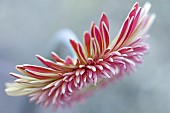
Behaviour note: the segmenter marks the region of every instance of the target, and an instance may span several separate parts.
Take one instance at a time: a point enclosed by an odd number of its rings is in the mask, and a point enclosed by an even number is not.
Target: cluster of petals
[[[147,43],[145,43],[145,39],[148,37],[147,32],[151,25],[156,15],[148,13],[151,5],[150,3],[146,3],[143,8],[139,7],[138,3],[135,3],[123,24],[120,31],[117,35],[112,42],[110,41],[109,28],[109,22],[107,17],[104,12],[101,17],[99,23],[98,27],[93,21],[89,32],[85,32],[83,37],[84,39],[83,45],[80,43],[70,39],[70,43],[77,57],[76,59],[73,59],[69,56],[64,60],[59,57],[56,53],[52,52],[51,55],[54,61],[49,60],[39,55],[35,55],[46,67],[27,64],[19,65],[16,66],[17,70],[23,74],[23,75],[12,73],[9,74],[17,78],[13,83],[6,83],[6,93],[11,96],[20,96],[27,95],[30,97],[30,101],[34,101],[38,104],[40,104],[47,107],[52,104],[56,108],[61,106],[70,105],[75,101],[79,101],[83,99],[90,94],[95,87],[104,85],[115,79],[127,74],[135,69],[136,65],[142,63],[142,56],[146,53],[149,48]]]

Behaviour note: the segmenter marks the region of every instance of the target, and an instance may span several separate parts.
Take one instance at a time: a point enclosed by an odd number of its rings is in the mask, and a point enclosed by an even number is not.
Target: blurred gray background
[[[136,1],[137,0],[64,0],[0,0],[0,113],[53,113],[52,108],[44,108],[29,102],[27,97],[10,97],[5,94],[4,89],[4,83],[14,79],[8,75],[9,72],[17,72],[14,65],[27,63],[32,64],[40,64],[35,57],[35,54],[39,54],[48,57],[49,52],[47,48],[49,48],[49,42],[57,31],[64,28],[68,28],[72,29],[82,42],[83,31],[89,30],[91,21],[99,21],[100,16],[103,11],[107,14],[110,22],[111,30],[111,36],[114,38],[118,32],[123,22],[131,8]],[[61,110],[54,111],[57,113],[170,113],[170,76],[169,72],[170,68],[170,48],[169,44],[170,40],[170,17],[169,13],[170,9],[170,0],[149,0],[152,4],[151,12],[156,13],[157,17],[149,33],[151,36],[148,41],[151,48],[149,54],[144,57],[144,63],[140,65],[137,71],[130,76],[125,76],[122,80],[118,80],[104,89],[95,91],[95,93],[82,104],[76,104],[71,108],[65,108]],[[145,0],[138,0],[141,6],[147,1]]]

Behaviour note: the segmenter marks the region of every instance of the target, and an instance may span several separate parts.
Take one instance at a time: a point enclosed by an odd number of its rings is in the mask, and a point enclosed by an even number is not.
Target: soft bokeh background
[[[52,107],[47,109],[38,106],[33,103],[29,103],[27,97],[10,97],[5,94],[4,90],[5,88],[4,83],[14,79],[8,75],[9,72],[16,72],[15,65],[27,63],[34,64],[39,64],[38,60],[33,56],[36,54],[47,56],[51,53],[47,50],[50,40],[54,36],[55,32],[63,28],[70,28],[75,32],[82,42],[82,35],[85,30],[89,30],[90,24],[92,20],[98,21],[102,12],[105,11],[109,18],[111,29],[111,36],[114,37],[118,32],[125,18],[132,6],[137,0],[59,0],[0,0],[0,113],[53,113]],[[54,111],[57,113],[170,113],[170,76],[169,72],[170,68],[170,48],[169,44],[170,40],[170,17],[169,13],[170,9],[169,5],[170,1],[168,0],[149,0],[152,4],[151,12],[156,13],[157,17],[150,31],[151,37],[148,41],[151,47],[149,54],[144,57],[144,63],[139,67],[137,72],[133,73],[132,76],[127,76],[122,79],[115,82],[104,89],[96,91],[91,97],[87,99],[86,103],[80,104],[76,104],[71,108],[65,108],[61,110]],[[145,0],[137,1],[142,5],[147,1]]]

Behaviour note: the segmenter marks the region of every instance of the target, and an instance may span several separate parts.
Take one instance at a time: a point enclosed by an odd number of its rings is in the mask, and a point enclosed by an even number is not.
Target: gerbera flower
[[[16,69],[24,75],[13,73],[9,74],[17,78],[13,83],[6,83],[6,93],[11,96],[16,96],[29,95],[30,101],[34,101],[38,104],[41,104],[45,106],[52,104],[56,107],[67,105],[71,105],[75,101],[79,101],[90,94],[97,85],[102,86],[117,78],[129,73],[130,72],[135,69],[136,65],[142,63],[142,57],[147,51],[149,47],[144,41],[148,36],[146,33],[151,25],[155,17],[154,13],[153,15],[148,14],[151,4],[147,2],[143,8],[139,7],[138,3],[135,3],[127,17],[124,22],[120,31],[114,40],[110,44],[109,26],[109,22],[107,17],[105,13],[103,13],[100,19],[99,26],[98,28],[93,21],[91,25],[90,32],[84,32],[84,41],[83,45],[70,39],[70,43],[77,57],[76,59],[73,59],[69,56],[64,60],[59,57],[56,53],[52,52],[51,55],[55,62],[47,59],[39,55],[35,55],[46,67],[39,66],[26,64],[22,65],[17,65]]]

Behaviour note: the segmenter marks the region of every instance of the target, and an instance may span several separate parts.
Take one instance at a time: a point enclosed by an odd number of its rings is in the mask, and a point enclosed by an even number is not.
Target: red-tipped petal
[[[85,63],[86,61],[86,57],[82,47],[79,43],[78,45],[78,49],[79,55],[80,56],[82,61]]]
[[[133,16],[135,16],[134,19],[134,20],[131,32],[133,32],[138,22],[140,14],[141,14],[141,8],[140,7],[136,15]]]
[[[94,40],[92,40],[92,55],[94,59],[97,54],[97,49],[96,44]]]
[[[129,16],[130,18],[135,15],[137,10],[138,10],[138,6],[139,8],[137,1],[132,8],[132,9],[129,14]]]
[[[79,45],[81,44],[78,44],[73,40],[70,39],[70,43],[72,46],[74,50],[77,55],[78,59],[82,62],[85,63],[85,57],[83,52],[81,51],[83,51],[81,46]]]
[[[102,33],[102,23],[104,22],[105,23],[108,30],[109,32],[109,22],[107,17],[105,13],[102,13],[102,15],[100,21],[100,30]]]
[[[61,62],[64,63],[64,60],[59,57],[55,52],[52,52],[51,55],[53,59],[57,62]]]
[[[25,72],[26,70],[27,75],[37,79],[48,79],[49,77],[44,76],[40,76],[33,73],[29,70],[26,69]]]
[[[137,2],[136,2],[133,7],[138,8],[139,7],[139,3]]]
[[[137,9],[136,8],[135,13],[132,13],[132,19],[131,17],[132,20],[130,24],[131,24],[129,28],[129,30],[125,39],[122,44],[127,42],[124,42],[127,40],[132,40],[133,37],[132,37],[129,39],[129,37],[132,33],[133,35],[133,32],[136,27],[141,11],[141,8]],[[137,5],[136,7],[138,7]]]
[[[87,53],[87,57],[90,57],[91,53],[91,47],[90,49],[91,45],[91,38],[89,33],[87,32],[85,32],[84,37],[84,42]]]
[[[16,69],[22,70],[25,70],[24,66],[22,65],[18,65],[17,64]]]
[[[109,45],[110,41],[109,36],[109,32],[107,28],[105,23],[103,23],[102,27],[102,31],[105,45],[105,47],[106,49]]]
[[[123,24],[121,29],[120,32],[120,33],[116,42],[115,45],[114,45],[112,50],[117,49],[118,45],[119,46],[121,45],[119,44],[126,32],[128,28],[129,22],[130,21],[128,17]]]
[[[23,68],[27,69],[28,70],[39,72],[44,73],[58,73],[56,71],[50,68],[43,67],[34,65],[30,65],[26,64],[22,66],[24,67]]]
[[[130,42],[132,39],[133,41],[134,36],[131,35],[133,35],[135,31],[134,30],[136,29],[139,18],[141,12],[141,8],[139,8],[137,12],[137,14],[135,14],[135,15],[132,22],[131,23],[131,27],[128,29],[130,29],[129,36],[126,42],[124,43],[126,44]],[[130,37],[130,38],[129,39],[129,37]]]
[[[21,77],[21,75],[14,73],[10,73],[10,75],[18,79],[22,78]]]
[[[47,72],[45,73],[31,70],[27,69],[24,70],[28,73],[32,75],[28,75],[31,76],[45,77],[46,79],[50,78],[54,78],[58,79],[62,77],[57,73],[52,73],[48,72],[50,73]]]
[[[67,64],[74,65],[72,60],[70,56],[67,56],[66,61],[65,59],[65,64]]]
[[[78,50],[77,46],[78,48],[78,45],[74,40],[70,39],[70,43],[72,46],[74,50],[78,57],[79,57]]]
[[[42,63],[48,67],[53,69],[56,70],[62,70],[63,68],[63,67],[56,65],[57,64],[53,62],[47,59],[46,59],[43,57],[39,55],[36,55],[36,56]]]
[[[91,24],[91,30],[90,28],[91,33],[91,37],[94,37],[94,31],[95,23],[93,21]]]
[[[95,25],[94,30],[94,35],[96,39],[98,47],[99,53],[102,52],[103,48],[103,41],[100,33],[97,27]]]
[[[134,16],[133,16],[130,21],[129,24],[130,24],[128,30],[128,31],[124,39],[123,38],[123,42],[119,45],[122,46],[124,44],[131,34],[132,33],[132,29],[134,20]]]

